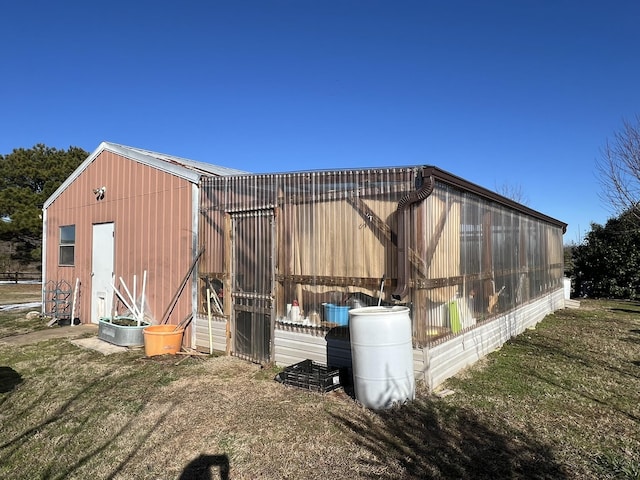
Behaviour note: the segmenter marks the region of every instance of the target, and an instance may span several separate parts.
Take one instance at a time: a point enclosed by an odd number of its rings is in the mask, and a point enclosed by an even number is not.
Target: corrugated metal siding
[[[428,362],[427,353],[425,349],[413,348],[413,364],[414,374],[416,382],[422,382],[427,384],[428,376]]]
[[[72,283],[76,277],[80,279],[81,289],[79,316],[84,323],[90,322],[92,224],[115,222],[115,278],[122,276],[129,287],[135,273],[141,289],[143,270],[148,272],[147,298],[152,313],[159,320],[189,267],[193,258],[192,183],[125,158],[104,150],[47,209],[46,240],[46,281],[64,279]],[[75,267],[59,267],[58,262],[59,226],[76,224]],[[191,299],[189,293],[183,293],[175,308],[170,322],[175,323],[191,312]],[[98,201],[92,190],[106,186],[105,198]]]
[[[194,322],[195,345],[199,350],[211,353],[209,350],[209,322],[207,316],[200,315],[196,315]],[[226,322],[217,317],[212,317],[211,326],[211,334],[214,351],[223,352],[226,350]]]
[[[275,353],[274,360],[276,364],[283,367],[297,363],[306,359],[309,359],[327,365],[327,343],[324,338],[307,334],[300,332],[281,330],[276,330],[274,339],[275,349]]]

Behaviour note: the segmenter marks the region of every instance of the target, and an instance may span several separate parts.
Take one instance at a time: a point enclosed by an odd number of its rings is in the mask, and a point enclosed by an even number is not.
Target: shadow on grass
[[[214,476],[223,480],[229,480],[230,465],[228,456],[223,454],[224,455],[200,455],[190,462],[185,468],[179,478],[179,480],[211,480],[215,477],[212,475],[211,468],[219,468],[219,475]]]
[[[65,412],[70,409],[73,404],[82,396],[82,394],[96,382],[94,381],[87,387],[70,398],[43,421],[25,430],[4,443],[0,444],[0,460],[5,461],[29,441],[29,439],[44,429],[49,425],[57,422],[64,418]]]
[[[640,344],[640,329],[632,329],[628,331],[633,334],[638,335],[625,338],[622,340],[632,343],[636,343]]]
[[[366,449],[372,455],[360,460],[362,468],[373,473],[370,478],[390,479],[487,479],[510,478],[535,479],[563,479],[567,477],[561,465],[555,461],[550,447],[532,438],[524,432],[504,430],[493,427],[469,411],[447,405],[439,400],[429,397],[416,400],[402,407],[376,412],[355,418],[334,414],[340,426],[352,437],[353,441]]]
[[[621,340],[629,343],[640,344],[640,337],[625,337],[627,338],[622,338]]]
[[[12,368],[7,366],[0,366],[0,393],[6,393],[11,391],[18,385],[22,382],[22,376]]]
[[[31,440],[40,435],[56,435],[73,423],[74,428],[66,433],[60,445],[60,451],[65,451],[65,445],[74,442],[76,437],[90,420],[91,412],[95,411],[94,399],[101,393],[113,388],[114,383],[127,382],[129,378],[134,378],[135,373],[125,375],[108,374],[94,379],[70,397],[46,418],[21,432],[0,445],[0,463],[7,462],[19,461],[21,449],[32,448]],[[47,455],[52,459],[45,467],[39,478],[65,478],[71,475],[94,458],[99,458],[103,452],[116,443],[118,439],[133,428],[137,418],[133,416],[123,426],[103,437],[97,438],[89,447],[84,454],[68,465],[57,461],[55,455]],[[137,436],[135,445],[129,445],[130,453],[120,464],[115,467],[109,478],[116,476],[139,451],[143,444],[164,421],[169,412],[170,406],[152,425],[148,426],[142,434]],[[34,405],[40,405],[37,400]]]
[[[552,345],[549,340],[519,338],[518,343],[523,346],[529,346],[539,358],[545,358],[550,363],[559,360],[551,360],[561,358],[566,359],[565,364],[573,366],[582,370],[582,378],[586,375],[608,376],[610,384],[615,381],[621,382],[636,382],[640,377],[635,368],[628,366],[636,362],[631,361],[622,363],[618,366],[611,363],[610,356],[606,354],[606,350],[590,352],[584,348],[578,350],[582,353],[571,352],[561,345]],[[601,398],[597,398],[589,389],[587,384],[576,383],[573,379],[560,377],[555,373],[543,370],[529,369],[521,375],[528,375],[543,384],[550,385],[559,390],[565,391],[567,395],[576,396],[610,409],[625,416],[635,422],[640,422],[640,418],[632,413],[619,407],[617,402],[604,392]]]
[[[614,312],[623,313],[636,314],[640,313],[640,306],[638,309],[618,308],[612,308],[608,309],[609,311]]]
[[[595,404],[597,404],[625,417],[634,422],[640,423],[640,418],[632,413],[623,409],[615,404],[615,402],[611,400],[604,400],[588,392],[583,388],[574,386],[570,387],[557,380],[551,375],[545,375],[534,372],[530,372],[529,375],[538,381],[552,386],[558,390],[567,392],[567,395],[576,396]]]
[[[634,370],[628,370],[612,364],[608,359],[607,355],[601,351],[584,348],[579,349],[580,353],[569,351],[563,344],[553,345],[549,339],[528,339],[520,337],[518,340],[519,344],[525,347],[528,346],[535,350],[537,356],[547,358],[561,357],[568,360],[574,365],[578,365],[582,367],[591,368],[595,366],[600,369],[604,369],[613,374],[618,375],[628,376],[634,379],[640,378],[640,377]],[[632,336],[627,338],[620,338],[619,340],[636,343],[636,341]]]

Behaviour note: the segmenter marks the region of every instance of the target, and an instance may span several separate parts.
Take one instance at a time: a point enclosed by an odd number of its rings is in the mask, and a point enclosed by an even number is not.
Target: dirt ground
[[[91,324],[83,324],[74,326],[54,326],[48,329],[35,331],[29,333],[5,337],[0,339],[0,343],[4,343],[18,346],[35,344],[42,341],[58,338],[65,338],[70,339],[79,338],[92,335],[97,335],[99,326]]]
[[[78,460],[78,451],[63,458],[56,456],[49,460],[24,458],[19,461],[11,456],[14,448],[23,441],[4,443],[12,448],[2,452],[17,464],[11,474],[32,474],[37,479],[44,471],[55,472],[50,478],[247,479],[260,478],[321,479],[327,474],[333,478],[367,478],[378,469],[385,472],[388,467],[378,459],[375,467],[364,466],[372,460],[367,449],[352,444],[348,427],[339,427],[333,415],[343,411],[345,420],[366,412],[342,391],[324,395],[293,389],[274,381],[274,372],[233,357],[189,357],[171,356],[147,357],[132,351],[100,360],[88,351],[74,356],[74,373],[69,377],[66,362],[58,360],[45,381],[69,383],[69,392],[78,387],[80,393],[56,400],[51,396],[38,427],[40,434],[30,438],[22,451],[27,457],[37,451],[55,451],[59,442],[84,443],[90,439],[76,440],[91,431],[101,433],[82,449],[85,455]],[[38,351],[42,359],[48,358],[50,349],[63,350],[62,344],[49,342],[53,338],[73,339],[95,337],[98,328],[92,325],[58,327],[0,339],[0,343],[20,347],[22,352]],[[152,388],[145,389],[142,397],[127,400],[111,398],[109,382],[115,381],[113,388],[122,389],[132,363],[148,364],[161,372],[156,380],[144,379]],[[120,407],[103,405],[94,431],[91,417],[97,397],[123,403]],[[90,371],[88,386],[77,387],[73,381]],[[70,436],[58,432],[76,428],[76,423],[83,425],[83,431]],[[19,392],[8,403],[22,404]],[[128,398],[136,387],[132,386],[121,393]],[[191,374],[183,376],[177,372],[185,367]],[[16,434],[25,428],[16,423]],[[106,389],[102,395],[91,392]],[[56,415],[62,409],[66,415]]]

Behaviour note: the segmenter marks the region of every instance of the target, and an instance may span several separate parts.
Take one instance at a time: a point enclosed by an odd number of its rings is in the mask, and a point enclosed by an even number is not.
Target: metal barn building
[[[112,299],[102,300],[104,285],[97,285],[93,266],[110,246],[101,246],[104,224],[114,226],[115,271],[126,278],[148,269],[152,309],[157,316],[200,248],[205,247],[189,290],[181,299],[172,323],[191,313],[194,319],[184,341],[201,351],[220,350],[252,361],[286,366],[309,358],[338,368],[351,366],[349,330],[345,320],[349,307],[381,304],[409,306],[412,325],[415,376],[432,388],[555,310],[564,307],[562,239],[566,224],[432,166],[423,166],[262,174],[248,174],[114,144],[102,144],[45,204],[45,280],[82,278],[81,320],[94,321]],[[75,265],[65,265],[62,258],[66,242],[63,229],[75,224]],[[107,186],[103,200],[98,197],[102,186]]]
[[[71,317],[71,312],[84,323],[98,323],[99,317],[108,316],[118,307],[111,284],[119,285],[120,276],[132,290],[134,274],[140,292],[144,271],[148,276],[146,292],[147,310],[153,316],[160,319],[191,263],[197,249],[201,177],[242,173],[240,171],[111,143],[103,142],[46,201],[43,208],[43,311],[47,314]],[[194,287],[181,295],[172,313],[171,321],[176,323],[192,311]],[[78,295],[73,303],[76,282]]]

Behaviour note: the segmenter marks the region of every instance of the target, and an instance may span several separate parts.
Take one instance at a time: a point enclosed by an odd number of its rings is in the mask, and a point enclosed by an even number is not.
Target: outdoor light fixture
[[[93,193],[97,196],[96,197],[97,200],[101,200],[105,198],[104,197],[106,191],[106,187],[105,186],[101,186],[103,187],[93,189]]]

